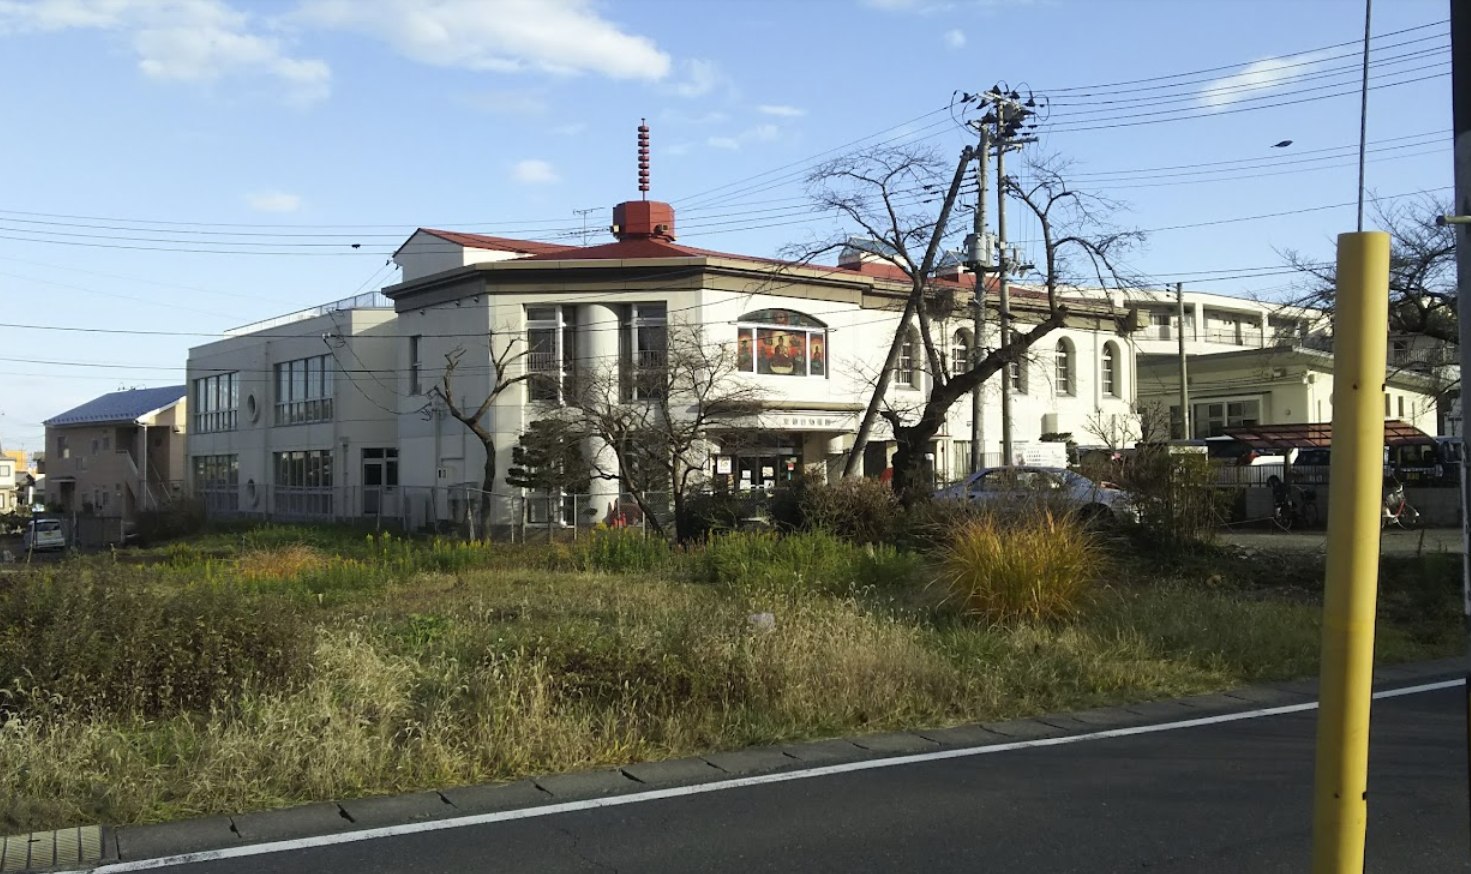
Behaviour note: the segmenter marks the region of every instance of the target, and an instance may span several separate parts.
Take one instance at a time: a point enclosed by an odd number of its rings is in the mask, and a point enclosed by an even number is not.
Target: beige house
[[[185,386],[135,389],[107,394],[46,420],[47,503],[69,513],[84,513],[106,518],[132,519],[138,510],[155,508],[178,492],[182,485],[187,404]]]
[[[1225,428],[1272,424],[1326,423],[1332,421],[1333,361],[1331,353],[1295,346],[1281,346],[1188,357],[1188,368],[1192,439],[1219,435]],[[1387,370],[1384,397],[1384,418],[1404,421],[1429,434],[1437,434],[1437,401],[1440,386],[1433,376],[1391,365]],[[1172,424],[1180,420],[1179,365],[1174,359],[1155,357],[1139,360],[1138,400],[1142,411],[1168,411]]]

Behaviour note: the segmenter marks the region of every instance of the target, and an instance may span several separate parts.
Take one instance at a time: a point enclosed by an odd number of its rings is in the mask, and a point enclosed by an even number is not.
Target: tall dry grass
[[[997,623],[1048,620],[1074,616],[1081,608],[1084,597],[1102,575],[1108,557],[1091,529],[1075,516],[1042,511],[1006,519],[996,515],[983,515],[961,526],[944,551],[939,578],[951,602],[966,615]]]

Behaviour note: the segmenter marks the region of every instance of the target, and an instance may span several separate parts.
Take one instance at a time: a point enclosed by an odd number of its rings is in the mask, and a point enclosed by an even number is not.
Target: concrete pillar
[[[1198,341],[1203,339],[1206,335],[1205,332],[1206,328],[1203,302],[1195,302],[1192,306],[1194,314],[1194,334],[1193,339]]]
[[[600,385],[612,380],[613,385],[609,390],[616,393],[620,371],[620,334],[622,329],[619,308],[605,304],[584,304],[577,307],[577,338],[575,366],[580,377],[585,377]],[[616,478],[618,463],[612,448],[601,438],[595,436],[588,439],[583,451],[596,474],[590,484],[591,507],[597,511],[592,516],[592,522],[605,521],[618,499],[621,485]]]

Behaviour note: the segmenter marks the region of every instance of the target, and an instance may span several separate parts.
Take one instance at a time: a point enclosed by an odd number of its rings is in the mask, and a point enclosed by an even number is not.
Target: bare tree
[[[568,394],[561,415],[572,428],[606,443],[613,465],[605,454],[593,453],[590,461],[595,477],[620,480],[641,511],[648,525],[658,534],[668,535],[671,522],[682,518],[686,498],[704,484],[712,436],[725,439],[720,433],[750,431],[766,392],[745,379],[732,345],[708,343],[701,326],[681,323],[670,326],[663,355],[650,354],[622,369],[612,364],[590,373],[577,390]],[[667,493],[668,504],[659,499]]]
[[[1068,312],[1059,291],[1084,276],[1102,286],[1132,284],[1122,277],[1117,258],[1143,238],[1139,232],[1114,229],[1107,220],[1119,205],[1069,188],[1064,177],[1066,164],[1053,159],[1029,160],[1027,185],[1010,176],[1002,184],[1002,195],[1017,200],[1039,220],[1045,259],[1038,267],[1046,306],[1029,330],[1017,330],[984,356],[974,356],[969,368],[946,367],[943,338],[936,338],[931,311],[955,305],[956,284],[936,281],[937,256],[948,233],[948,220],[974,153],[963,152],[943,197],[938,177],[943,163],[933,152],[911,146],[870,150],[823,166],[809,176],[809,186],[819,207],[837,212],[875,242],[870,253],[901,271],[910,280],[910,293],[844,473],[856,474],[873,415],[882,416],[891,426],[897,446],[893,462],[893,487],[906,500],[911,500],[921,484],[924,454],[954,403],[1013,362],[1019,362],[1033,345],[1066,323]],[[914,320],[930,384],[929,393],[917,414],[885,406],[891,375]],[[926,204],[941,200],[937,214],[930,213]]]
[[[527,353],[514,351],[519,341],[513,337],[497,352],[493,335],[490,339],[489,372],[489,388],[479,403],[472,407],[473,400],[457,395],[453,380],[467,352],[463,345],[446,354],[445,365],[438,383],[428,393],[441,400],[450,416],[463,424],[481,443],[485,454],[479,504],[482,535],[488,537],[491,495],[497,476],[495,437],[483,421],[496,402],[508,389],[532,377],[534,372],[524,368],[518,373],[511,372]]]
[[[1437,226],[1436,217],[1453,212],[1450,200],[1426,194],[1409,201],[1373,200],[1373,213],[1377,223],[1391,237],[1389,326],[1391,333],[1416,334],[1454,345],[1459,345],[1455,258],[1455,236],[1452,226]],[[1289,249],[1280,253],[1289,266],[1305,275],[1295,305],[1333,311],[1336,300],[1336,266],[1332,261],[1320,262]]]

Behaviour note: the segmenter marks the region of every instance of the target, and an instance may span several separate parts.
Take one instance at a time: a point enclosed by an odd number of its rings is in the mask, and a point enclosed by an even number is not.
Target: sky
[[[636,127],[645,117],[652,130],[652,198],[673,203],[680,243],[765,257],[841,229],[834,217],[811,212],[804,183],[812,168],[861,146],[922,144],[952,162],[973,138],[952,110],[954,97],[1003,84],[1046,99],[1034,152],[1067,159],[1074,186],[1121,202],[1113,223],[1149,232],[1128,266],[1165,286],[1278,299],[1292,291],[1282,250],[1331,260],[1335,234],[1355,229],[1362,0],[391,0],[0,0],[0,403],[0,446],[43,450],[43,420],[119,387],[182,384],[187,351],[233,327],[393,284],[389,255],[419,226],[564,242],[604,242],[614,203],[637,198]],[[1448,0],[1396,0],[1373,8],[1367,190],[1393,204],[1452,185]],[[1012,207],[1012,239],[1032,239],[1038,230]]]

